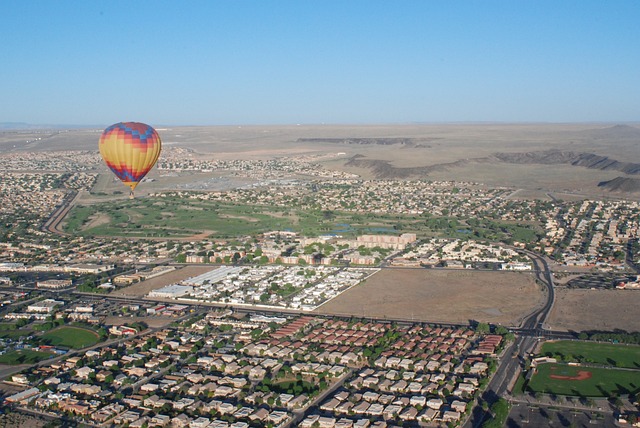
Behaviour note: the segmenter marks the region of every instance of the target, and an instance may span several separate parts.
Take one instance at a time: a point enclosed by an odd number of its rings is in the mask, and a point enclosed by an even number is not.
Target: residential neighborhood
[[[71,151],[21,157],[11,153],[0,154],[0,164],[8,171],[0,185],[0,355],[6,375],[1,385],[6,409],[72,425],[148,427],[152,426],[215,427],[292,426],[315,427],[456,426],[475,424],[473,408],[492,414],[482,393],[518,379],[520,366],[526,366],[525,345],[532,350],[543,335],[575,338],[577,333],[552,331],[544,321],[553,305],[553,290],[588,292],[635,293],[638,288],[640,206],[637,201],[516,197],[520,189],[488,186],[474,181],[367,179],[325,167],[343,154],[295,155],[269,160],[210,161],[182,147],[170,147],[161,161],[157,179],[224,170],[227,177],[210,177],[129,200],[121,193],[105,193],[96,153]],[[364,308],[322,312],[325,304],[388,271],[444,274],[459,278],[479,274],[527,279],[540,298],[530,313],[519,316],[515,334],[498,323],[490,326],[472,319],[462,324],[415,322],[408,316],[365,318]],[[225,232],[202,224],[217,216],[219,224],[237,222]],[[384,284],[386,300],[397,300],[396,282]],[[504,379],[492,376],[499,367],[511,367]],[[500,307],[486,307],[485,313],[500,314]],[[478,295],[492,299],[478,284]],[[507,287],[523,287],[515,279]]]
[[[501,336],[485,336],[465,327],[442,327],[420,324],[402,326],[389,323],[374,323],[363,320],[306,316],[281,319],[215,311],[182,318],[175,326],[139,332],[123,332],[122,339],[110,344],[79,352],[73,356],[28,369],[12,377],[11,382],[23,386],[23,391],[6,398],[7,403],[93,425],[164,426],[284,426],[294,421],[308,427],[319,421],[325,426],[366,426],[403,420],[411,424],[460,423],[467,417],[477,395],[495,367],[494,359],[503,341]]]

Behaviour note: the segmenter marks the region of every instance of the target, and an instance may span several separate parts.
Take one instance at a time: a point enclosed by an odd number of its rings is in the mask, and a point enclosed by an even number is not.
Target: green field
[[[30,350],[15,350],[6,353],[0,356],[0,364],[7,364],[11,365],[24,364],[32,364],[53,357],[54,355],[50,353],[34,351]]]
[[[0,331],[6,331],[15,330],[17,329],[17,325],[13,322],[9,323],[0,323]]]
[[[541,354],[551,356],[561,356],[562,361],[575,361],[585,363],[601,364],[606,366],[632,368],[640,368],[640,346],[590,342],[568,341],[556,341],[543,343]]]
[[[65,219],[65,230],[71,233],[81,231],[83,235],[146,237],[184,237],[208,231],[216,236],[229,237],[236,237],[240,235],[252,235],[272,230],[291,230],[304,233],[309,236],[331,233],[356,234],[381,232],[396,233],[394,227],[398,225],[398,217],[379,215],[375,217],[352,213],[324,212],[316,210],[306,211],[282,207],[220,203],[208,201],[162,198],[161,200],[149,199],[136,199],[128,201],[119,201],[117,205],[104,203],[90,206],[76,206]],[[402,224],[425,223],[422,219],[410,217],[403,220]],[[93,227],[91,221],[100,215],[108,217],[108,223],[98,222]]]
[[[0,331],[0,338],[5,339],[11,339],[15,340],[28,336],[32,333],[32,329],[22,329],[18,330],[8,330]]]
[[[423,215],[392,215],[339,211],[323,211],[315,209],[299,209],[295,207],[269,206],[174,198],[142,198],[130,200],[120,200],[116,203],[101,203],[88,206],[75,206],[65,219],[64,228],[66,232],[92,236],[161,237],[186,237],[205,232],[213,236],[225,238],[258,234],[273,230],[289,230],[309,236],[315,236],[332,233],[348,236],[376,233],[398,234],[411,231],[422,237],[437,236],[500,240],[514,239],[525,242],[536,239],[535,231],[531,226],[477,219],[465,223],[452,218]]]
[[[537,367],[537,372],[529,382],[528,389],[534,392],[538,392],[562,395],[592,397],[607,397],[613,393],[620,394],[627,394],[640,392],[640,371],[634,370],[572,366],[561,364],[542,364]],[[590,372],[591,378],[582,380],[576,380],[554,379],[549,376],[554,375],[573,377],[578,376],[580,371]]]
[[[90,330],[74,327],[65,326],[49,331],[41,336],[42,341],[50,345],[67,347],[75,349],[79,349],[94,345],[99,342],[99,335],[95,332]]]

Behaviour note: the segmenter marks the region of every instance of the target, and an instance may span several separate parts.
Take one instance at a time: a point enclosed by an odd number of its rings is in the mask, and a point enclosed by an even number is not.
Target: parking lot
[[[555,407],[551,407],[535,406],[517,403],[514,403],[505,426],[509,428],[542,427],[548,426],[584,428],[599,427],[612,427],[616,426],[612,413],[593,411],[574,410]]]

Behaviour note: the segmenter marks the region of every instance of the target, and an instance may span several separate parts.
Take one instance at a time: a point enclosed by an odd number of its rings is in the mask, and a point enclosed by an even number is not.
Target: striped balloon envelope
[[[151,126],[136,122],[122,122],[110,126],[104,130],[99,141],[99,148],[102,158],[115,175],[126,185],[132,190],[130,196],[133,197],[133,190],[155,164],[161,151],[161,140],[157,132]]]

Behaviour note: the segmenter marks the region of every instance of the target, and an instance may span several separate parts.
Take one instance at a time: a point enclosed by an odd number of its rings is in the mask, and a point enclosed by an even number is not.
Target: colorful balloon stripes
[[[131,194],[138,184],[155,164],[161,151],[161,140],[158,134],[151,126],[136,122],[122,122],[110,126],[102,133],[99,143],[100,152],[106,164],[123,183],[131,188]]]

